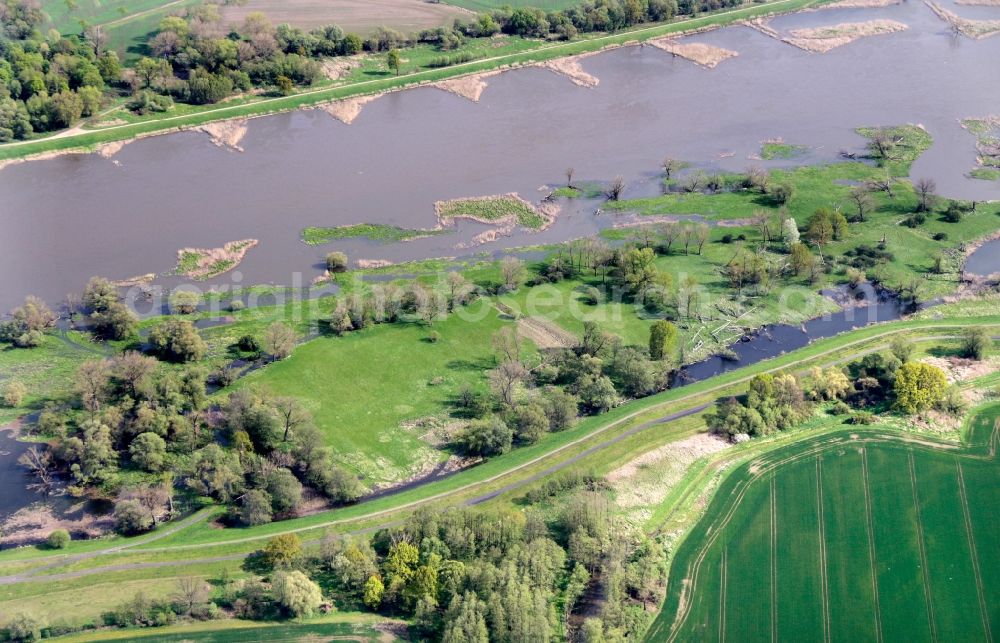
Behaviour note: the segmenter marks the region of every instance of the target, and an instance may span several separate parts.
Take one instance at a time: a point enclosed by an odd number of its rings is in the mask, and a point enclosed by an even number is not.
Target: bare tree
[[[606,193],[607,198],[614,201],[618,201],[625,187],[625,180],[621,175],[617,175],[612,181]]]
[[[681,167],[681,163],[677,160],[670,157],[667,157],[662,161],[661,166],[664,172],[665,179],[670,180],[674,172],[678,171]]]
[[[869,190],[864,186],[859,185],[852,189],[849,196],[856,209],[859,222],[864,222],[866,214],[870,212],[874,207],[874,201]]]
[[[921,178],[915,183],[914,187],[919,198],[918,211],[927,211],[931,209],[935,200],[936,184],[934,180],[927,178]]]
[[[512,360],[506,360],[495,369],[489,372],[491,387],[503,403],[509,408],[514,407],[514,396],[518,384],[528,377],[529,371],[520,361]]]
[[[287,442],[291,432],[311,420],[308,412],[296,398],[292,397],[279,397],[274,400],[273,405],[281,417],[284,424],[283,441]]]
[[[294,331],[287,324],[280,322],[273,322],[266,330],[263,339],[263,344],[265,349],[271,356],[273,360],[281,360],[291,355],[295,345],[296,337]]]
[[[93,360],[82,363],[77,370],[75,378],[75,389],[84,408],[92,413],[97,413],[100,409],[109,392],[110,378],[110,363],[105,360]]]
[[[501,262],[501,271],[505,289],[511,291],[515,290],[520,286],[524,276],[525,271],[524,262],[514,257],[505,257]]]
[[[694,226],[690,224],[683,224],[681,227],[681,239],[683,243],[685,255],[689,254],[689,248],[690,244],[694,239]]]
[[[768,214],[765,210],[756,210],[752,220],[754,225],[758,230],[764,243],[769,243],[771,239]]]
[[[681,235],[683,231],[680,223],[676,221],[670,221],[663,224],[660,228],[660,232],[665,241],[665,254],[669,254],[672,245]]]
[[[182,606],[185,613],[189,615],[197,608],[208,602],[210,587],[202,578],[193,576],[182,576],[177,579],[178,591],[176,602]]]
[[[698,245],[698,255],[702,254],[702,250],[710,235],[710,228],[708,224],[704,223],[698,223],[694,228],[693,234]]]
[[[464,303],[469,294],[470,288],[468,282],[462,274],[456,271],[448,272],[446,280],[448,285],[449,293],[448,310],[452,311],[456,306]]]
[[[520,361],[521,355],[521,342],[516,328],[506,326],[495,332],[492,338],[492,343],[496,356],[496,362],[501,363],[507,361]]]
[[[746,183],[749,188],[757,189],[766,194],[770,178],[769,172],[759,166],[753,165],[747,168],[746,173]]]
[[[878,129],[871,135],[869,146],[872,156],[879,161],[885,161],[893,158],[892,154],[898,141],[891,136],[885,129]]]
[[[30,489],[38,491],[46,495],[50,494],[53,488],[55,480],[55,469],[53,459],[49,450],[39,450],[37,446],[32,446],[19,457],[17,463],[29,469],[31,474],[36,478],[37,482],[28,485]]]
[[[573,188],[573,178],[575,171],[573,167],[566,168],[565,174],[567,179],[567,188]]]

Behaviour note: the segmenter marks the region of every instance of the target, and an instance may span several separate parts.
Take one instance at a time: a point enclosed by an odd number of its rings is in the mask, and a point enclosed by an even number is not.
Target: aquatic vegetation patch
[[[525,228],[540,230],[551,224],[555,216],[547,214],[515,193],[511,194],[456,199],[436,202],[435,208],[438,218],[442,225],[452,224],[454,220],[462,218],[484,223],[503,225],[517,224]]]
[[[855,23],[843,23],[831,26],[811,28],[804,28],[792,30],[783,40],[788,43],[810,52],[825,53],[835,48],[849,44],[861,38],[898,32],[907,30],[908,26],[897,21],[881,19]]]
[[[763,140],[760,155],[761,159],[766,160],[787,160],[799,157],[808,152],[808,146],[788,144],[784,143],[782,139]]]
[[[447,232],[440,229],[407,229],[396,226],[383,224],[370,224],[366,223],[331,227],[305,227],[301,233],[301,240],[308,245],[319,245],[338,240],[353,238],[364,238],[385,243],[400,242],[433,235],[443,234]]]
[[[971,133],[976,137],[977,156],[978,168],[972,170],[968,175],[974,178],[989,180],[1000,180],[1000,116],[992,115],[979,118],[966,118],[961,121],[962,127]]]
[[[260,242],[256,239],[227,242],[223,247],[207,249],[199,248],[185,248],[177,251],[177,265],[172,274],[181,275],[196,280],[203,280],[215,277],[235,268],[243,259],[248,251]]]

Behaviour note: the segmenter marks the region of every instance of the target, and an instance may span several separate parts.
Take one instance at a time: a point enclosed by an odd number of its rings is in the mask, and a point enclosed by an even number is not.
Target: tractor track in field
[[[920,503],[916,480],[915,465],[912,450],[908,450],[908,463],[912,494],[914,504],[915,520],[918,542],[918,550],[921,563],[922,583],[928,616],[928,620],[932,641],[939,641],[932,599],[930,592],[930,582],[928,561],[926,552],[925,539],[920,510]]]
[[[973,534],[973,529],[961,461],[957,461],[957,467],[960,497],[964,521],[972,563],[981,617],[987,642],[992,643],[993,639],[990,623],[989,612],[987,606],[976,544]]]
[[[883,634],[879,593],[878,586],[878,569],[874,535],[874,524],[870,490],[867,448],[863,448],[861,452],[862,458],[862,472],[866,520],[866,528],[869,553],[869,560],[871,569],[876,633],[877,643],[883,643]]]
[[[772,643],[777,643],[778,639],[777,606],[777,517],[776,480],[772,472],[770,483],[770,573],[771,605],[770,609],[771,621],[771,637]]]
[[[820,572],[822,596],[824,641],[830,643],[832,634],[832,624],[830,619],[828,570],[826,540],[824,498],[822,480],[822,455],[817,453],[816,460],[818,529],[820,564]]]

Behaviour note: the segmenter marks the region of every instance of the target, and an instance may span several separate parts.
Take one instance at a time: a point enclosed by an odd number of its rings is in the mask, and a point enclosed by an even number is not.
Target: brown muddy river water
[[[613,215],[594,213],[596,203],[582,203],[563,212],[556,224],[543,233],[520,232],[473,249],[456,248],[487,227],[464,222],[451,234],[387,245],[356,239],[309,247],[298,240],[302,227],[375,222],[418,228],[435,226],[434,201],[451,198],[517,192],[532,201],[544,196],[540,186],[562,184],[566,166],[576,168],[576,180],[607,180],[621,173],[636,193],[654,188],[659,161],[666,155],[695,162],[706,169],[742,170],[751,162],[766,166],[836,160],[841,149],[860,151],[864,142],[852,131],[858,126],[921,123],[934,135],[934,146],[914,165],[914,177],[934,177],[941,195],[974,199],[1000,199],[1000,182],[970,180],[963,175],[975,166],[974,138],[960,127],[959,118],[1000,113],[1000,36],[978,41],[956,36],[922,2],[912,1],[882,10],[826,10],[779,17],[772,22],[777,30],[890,17],[910,26],[908,31],[861,40],[826,54],[807,53],[740,25],[689,38],[739,52],[711,71],[652,47],[626,47],[583,59],[582,68],[601,79],[597,88],[583,88],[545,69],[520,69],[491,78],[479,104],[429,86],[386,95],[368,104],[352,125],[343,125],[319,109],[252,119],[240,153],[214,147],[202,133],[184,132],[135,141],[109,160],[98,155],[72,155],[0,169],[0,310],[7,310],[30,292],[56,302],[96,274],[118,279],[172,269],[179,247],[217,247],[230,240],[254,238],[261,240],[239,267],[243,284],[266,283],[307,283],[320,272],[323,255],[334,249],[347,251],[351,258],[401,260],[467,254],[579,237],[613,224]],[[762,140],[775,137],[812,147],[808,155],[790,162],[751,161]],[[971,18],[1000,17],[1000,8],[954,7],[957,13]],[[231,284],[234,275],[224,275],[215,282]]]

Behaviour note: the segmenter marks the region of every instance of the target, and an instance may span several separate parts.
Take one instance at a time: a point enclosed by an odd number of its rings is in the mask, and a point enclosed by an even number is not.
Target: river
[[[240,153],[214,147],[202,133],[182,132],[132,142],[110,160],[95,154],[65,156],[9,166],[0,172],[0,310],[6,310],[32,292],[55,303],[96,273],[114,279],[170,270],[181,247],[216,247],[235,239],[260,239],[239,267],[241,283],[305,284],[322,271],[322,257],[332,249],[346,250],[353,259],[405,260],[460,255],[580,237],[614,223],[612,214],[595,215],[592,203],[568,209],[545,233],[518,232],[474,249],[456,248],[486,228],[462,222],[455,233],[385,246],[359,238],[311,248],[298,240],[302,227],[378,222],[420,229],[435,226],[435,200],[512,192],[537,201],[542,186],[562,183],[566,166],[576,167],[576,180],[606,180],[621,173],[636,190],[649,183],[664,156],[695,161],[706,169],[741,170],[753,162],[767,167],[836,160],[841,149],[860,151],[864,142],[852,131],[859,126],[920,122],[934,136],[934,146],[914,164],[914,176],[933,176],[942,195],[975,199],[1000,199],[1000,182],[970,180],[963,175],[975,166],[975,139],[960,127],[958,118],[996,113],[1000,95],[1000,37],[978,41],[957,37],[922,2],[911,1],[880,10],[825,10],[777,17],[773,24],[778,30],[888,17],[908,24],[909,31],[862,40],[825,54],[810,54],[740,25],[690,37],[740,53],[711,71],[651,47],[625,47],[582,59],[584,69],[601,80],[597,88],[583,88],[543,68],[524,68],[491,78],[479,104],[429,86],[388,94],[367,105],[354,123],[346,126],[317,109],[252,119]],[[793,161],[749,161],[765,138],[812,146],[807,156]],[[959,14],[978,17],[990,8],[956,7]],[[237,276],[233,272],[214,281],[230,285]],[[158,282],[171,287],[178,279],[161,277]]]

